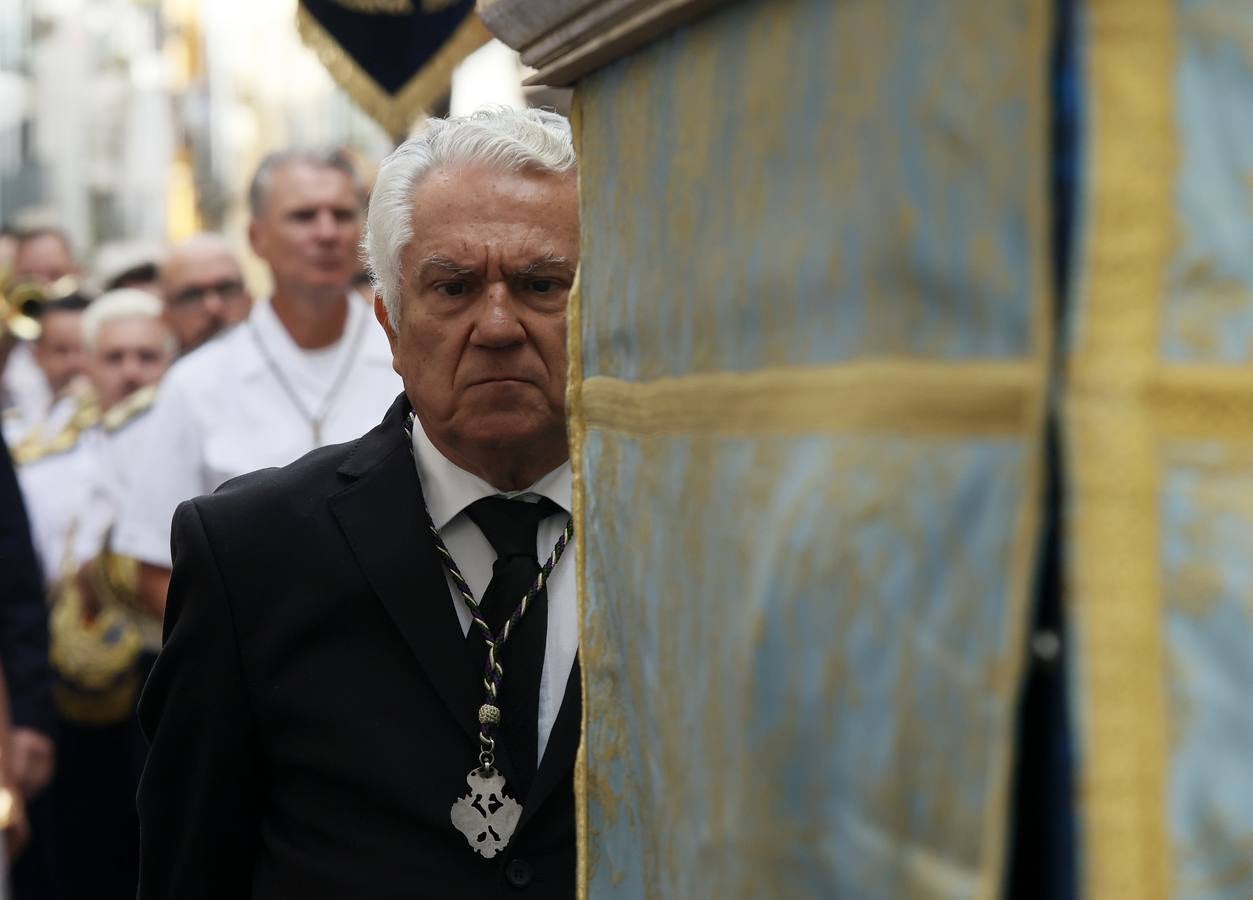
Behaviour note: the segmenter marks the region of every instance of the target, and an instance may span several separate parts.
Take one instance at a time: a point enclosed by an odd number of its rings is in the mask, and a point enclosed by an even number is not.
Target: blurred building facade
[[[242,244],[247,213],[243,202],[247,180],[261,156],[274,149],[292,144],[344,147],[363,160],[377,161],[391,149],[393,141],[334,84],[313,53],[303,46],[294,26],[295,0],[8,0],[0,7],[0,222],[14,224],[33,208],[64,226],[83,260],[105,241],[176,239],[202,227],[221,231]],[[503,93],[474,89],[498,100],[521,99],[520,76]],[[490,68],[495,78],[502,70],[499,45]]]

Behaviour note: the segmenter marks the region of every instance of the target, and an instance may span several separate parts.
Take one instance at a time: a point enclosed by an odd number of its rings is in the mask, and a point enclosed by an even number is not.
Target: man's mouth
[[[529,384],[533,383],[530,379],[512,376],[494,376],[494,377],[479,379],[472,382],[468,385],[469,387],[496,384]]]

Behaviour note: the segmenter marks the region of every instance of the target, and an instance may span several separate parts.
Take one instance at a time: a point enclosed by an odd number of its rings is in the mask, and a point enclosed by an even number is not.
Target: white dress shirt
[[[456,466],[433,445],[416,418],[413,431],[414,455],[428,511],[445,544],[477,600],[482,598],[491,580],[496,554],[489,541],[463,510],[479,499],[498,495],[536,503],[543,496],[564,510],[541,521],[537,535],[537,557],[541,564],[546,561],[566,525],[572,506],[572,472],[568,461],[523,491],[501,492],[482,479]],[[576,547],[572,540],[547,581],[547,632],[539,695],[537,760],[541,760],[560,709],[578,646],[578,621],[576,577]],[[473,620],[453,581],[445,572],[451,598],[464,634],[468,632]],[[510,677],[506,664],[504,678]]]
[[[19,466],[18,475],[29,517],[32,535],[47,588],[101,551],[108,528],[114,523],[127,492],[135,454],[151,437],[150,410],[111,431],[98,424],[84,431],[72,448]],[[161,622],[145,617],[136,617],[132,620],[138,629],[145,648],[154,652],[161,647]]]
[[[18,466],[17,473],[27,512],[33,542],[47,589],[66,572],[75,571],[84,558],[78,549],[103,536],[103,531],[96,533],[96,523],[106,515],[96,507],[99,501],[92,493],[99,474],[103,440],[102,428],[94,427],[82,433],[72,447]]]
[[[35,360],[31,341],[20,341],[12,348],[0,378],[0,391],[5,397],[10,415],[5,418],[5,437],[10,446],[15,445],[25,432],[48,416],[54,400],[53,394],[45,376]]]
[[[318,446],[354,440],[376,425],[403,386],[392,368],[390,345],[361,296],[349,293],[348,314],[342,338],[329,348],[306,352],[295,344],[268,302],[257,303],[249,320],[178,361],[164,378],[151,413],[150,439],[137,455],[131,488],[114,533],[115,551],[167,569],[171,564],[169,542],[171,519],[179,502],[211,492],[228,479],[262,468],[286,465]],[[308,415],[322,412],[330,390],[334,390],[317,442]],[[297,406],[276,376],[266,353],[301,400],[303,410]]]

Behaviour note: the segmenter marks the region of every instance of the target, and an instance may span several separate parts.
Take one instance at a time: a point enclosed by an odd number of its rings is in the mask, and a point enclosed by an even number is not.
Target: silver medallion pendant
[[[505,778],[493,766],[487,765],[471,771],[465,779],[471,791],[454,802],[451,811],[451,821],[454,827],[464,835],[472,848],[485,858],[490,859],[506,847],[517,825],[522,809],[521,805],[505,793]]]

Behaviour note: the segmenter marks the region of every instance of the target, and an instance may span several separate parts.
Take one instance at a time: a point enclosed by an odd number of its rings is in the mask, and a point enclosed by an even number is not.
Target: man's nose
[[[472,335],[472,340],[481,347],[506,347],[525,342],[526,332],[519,317],[515,299],[506,284],[499,282],[492,282],[487,288],[481,310]]]
[[[221,320],[225,312],[225,303],[221,293],[215,288],[207,291],[204,296],[203,307],[206,313],[212,318],[216,320]]]
[[[142,380],[144,372],[144,366],[142,360],[137,357],[128,357],[123,360],[122,367],[122,373],[123,379],[127,386],[132,389],[139,386]]]
[[[321,210],[315,218],[314,223],[314,231],[317,238],[323,241],[332,241],[338,238],[339,234],[338,224],[334,213],[329,210]]]

